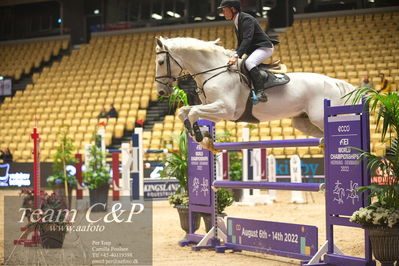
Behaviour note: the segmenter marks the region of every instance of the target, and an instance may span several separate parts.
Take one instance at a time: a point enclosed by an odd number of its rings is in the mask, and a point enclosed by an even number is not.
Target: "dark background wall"
[[[220,20],[224,20],[217,10],[221,0],[46,0],[0,0],[0,40],[8,40],[65,34],[71,34],[72,44],[84,43],[89,41],[91,32],[97,31],[144,27],[171,24],[177,24]],[[367,0],[241,0],[242,9],[256,17],[268,17],[270,28],[278,28],[290,26],[293,21],[293,13],[329,11],[348,9],[377,7],[399,5],[399,0],[376,0],[372,3]]]
[[[78,0],[62,0],[61,5],[62,3],[63,32],[71,35],[71,42],[74,44],[87,42],[88,38],[86,35],[86,22],[84,16],[84,1]]]

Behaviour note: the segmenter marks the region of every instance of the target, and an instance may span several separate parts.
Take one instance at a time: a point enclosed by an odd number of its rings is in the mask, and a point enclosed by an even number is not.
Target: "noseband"
[[[155,77],[155,81],[161,84],[166,86],[166,87],[170,88],[174,85],[172,83],[178,80],[181,75],[183,71],[183,68],[179,63],[169,52],[170,51],[161,51],[156,53],[157,55],[160,54],[166,54],[167,74],[162,76],[157,76]],[[180,70],[180,72],[177,78],[172,76],[171,71],[171,66],[170,59],[171,59],[179,66]],[[163,79],[167,79],[170,81],[165,82],[161,80]]]

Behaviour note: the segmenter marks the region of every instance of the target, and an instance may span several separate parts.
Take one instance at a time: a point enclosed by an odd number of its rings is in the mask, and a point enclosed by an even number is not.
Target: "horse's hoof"
[[[196,141],[198,142],[202,142],[203,141],[203,137],[201,133],[202,132],[198,132],[194,131]]]
[[[198,134],[195,134],[195,138],[197,142],[202,142],[203,140],[203,139],[202,135]]]

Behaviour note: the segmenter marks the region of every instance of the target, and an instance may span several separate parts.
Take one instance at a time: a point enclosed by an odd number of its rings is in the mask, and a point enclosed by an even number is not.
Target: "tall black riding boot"
[[[255,93],[260,102],[266,102],[268,101],[268,97],[265,91],[264,90],[264,84],[267,78],[263,75],[262,74],[258,68],[259,67],[253,67],[249,72],[253,85]]]

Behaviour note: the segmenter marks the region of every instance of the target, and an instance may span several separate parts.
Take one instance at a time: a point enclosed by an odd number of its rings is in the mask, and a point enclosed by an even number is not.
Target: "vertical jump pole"
[[[227,151],[223,151],[222,156],[222,162],[223,160],[222,166],[223,170],[222,171],[223,176],[223,180],[229,180],[229,170],[230,166],[229,155]]]
[[[261,163],[260,167],[261,175],[261,180],[266,181],[267,181],[267,149],[260,149],[260,161]]]
[[[34,143],[33,150],[33,156],[34,184],[34,208],[39,208],[40,204],[40,150],[39,145],[40,139],[37,127],[33,127],[33,132],[31,135],[32,138]]]
[[[76,192],[77,200],[79,200],[83,199],[83,191],[81,187],[82,181],[83,183],[82,172],[82,164],[83,166],[82,154],[75,154],[75,159],[76,157],[77,161],[75,165],[76,170],[77,186]]]
[[[132,192],[131,191],[131,184],[130,180],[132,161],[132,151],[131,147],[129,143],[122,143],[121,146],[121,152],[122,176],[122,196],[126,197],[130,197]]]
[[[252,151],[254,150],[250,149],[242,149],[242,163],[243,167],[242,176],[242,180],[245,181],[253,180],[253,166],[251,162],[251,157],[253,156]],[[254,199],[252,197],[254,194],[254,190],[250,189],[244,189],[246,190],[242,190],[242,198],[240,204],[247,205],[255,205]],[[242,141],[244,142],[248,142],[250,138],[249,135],[249,128],[247,127],[243,127],[242,130]]]
[[[32,132],[31,136],[34,142],[33,153],[33,157],[34,161],[33,165],[34,169],[34,207],[35,209],[39,209],[41,204],[40,199],[41,199],[40,194],[41,193],[40,188],[41,188],[40,181],[40,138],[38,130],[36,126],[33,129],[33,134]],[[31,240],[25,242],[24,245],[26,246],[37,245],[41,242],[39,232],[38,234],[38,229],[35,228]]]
[[[267,161],[268,169],[267,167],[268,178],[268,182],[276,182],[276,160],[274,155],[272,154],[271,154],[267,157]],[[277,199],[277,191],[275,190],[269,190],[269,196],[271,201],[276,201]]]
[[[39,145],[40,139],[38,131],[36,125],[31,133],[31,137],[33,140],[33,149],[32,153],[33,157],[33,189],[34,197],[33,201],[34,209],[39,209],[41,204],[40,199],[40,150]],[[22,244],[26,247],[36,246],[41,243],[41,241],[38,228],[33,227],[33,232],[30,240],[28,237],[30,232],[27,227],[21,227],[21,231],[25,231],[24,234],[28,233],[25,239],[19,238],[18,240],[14,240],[14,245]]]
[[[290,161],[290,169],[291,183],[302,183],[302,179],[301,162],[300,157],[296,154],[291,156]],[[291,202],[294,203],[306,203],[303,196],[303,191],[292,191],[291,194]]]
[[[216,169],[216,179],[219,180],[228,180],[229,178],[229,155],[227,151],[223,151],[222,153],[217,155],[215,159]]]
[[[113,152],[112,155],[112,165],[113,183],[113,201],[119,201],[119,180],[120,176],[119,171],[119,153],[115,152]]]
[[[139,200],[141,196],[144,200],[144,189],[143,166],[143,158],[142,135],[142,128],[135,128],[135,132],[132,137],[133,153],[133,168],[131,173],[132,183],[131,190],[132,196],[132,200]]]

